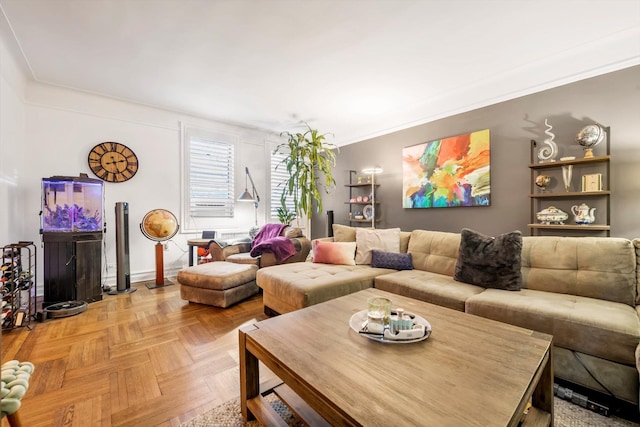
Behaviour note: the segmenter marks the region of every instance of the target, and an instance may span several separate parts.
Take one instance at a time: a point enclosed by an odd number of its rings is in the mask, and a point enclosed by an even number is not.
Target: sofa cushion
[[[355,260],[356,242],[328,242],[317,240],[313,240],[313,262],[316,263],[335,264],[340,265],[355,265]]]
[[[319,303],[368,288],[373,287],[373,279],[377,276],[395,271],[390,269],[373,268],[369,266],[347,265],[337,265],[303,262],[298,263],[285,264],[263,268],[257,271],[256,281],[259,286],[269,295],[285,302],[287,306],[298,309]]]
[[[460,243],[460,233],[455,233],[420,230],[412,230],[407,251],[412,254],[413,263],[414,269],[422,270],[446,275],[453,277],[458,256],[458,252]]]
[[[357,244],[355,260],[355,264],[371,264],[371,251],[375,249],[390,252],[398,253],[400,249],[400,228],[386,229],[370,229],[358,228],[356,231],[356,244]]]
[[[466,228],[461,231],[461,238],[458,257],[456,265],[454,279],[463,282],[487,288],[495,288],[507,290],[518,290],[522,287],[521,265],[522,235],[520,231],[502,234],[494,238]]]
[[[301,229],[297,227],[287,226],[282,230],[281,235],[282,236],[289,238],[298,238],[303,236],[303,234],[302,229]]]
[[[450,276],[418,270],[415,269],[396,272],[379,276],[375,278],[375,288],[401,295],[439,305],[460,311],[464,311],[465,305],[465,301],[470,297],[484,291],[484,288],[473,285],[457,282]]]
[[[632,241],[633,246],[634,245],[636,257],[636,265],[640,267],[640,238],[637,238]],[[636,294],[636,305],[640,305],[640,268],[636,268],[636,281],[637,285]],[[640,369],[639,367],[639,371],[640,373]]]
[[[412,257],[410,253],[396,253],[377,250],[372,250],[371,255],[372,261],[370,266],[377,268],[388,268],[396,270],[409,270],[413,269],[412,262]]]
[[[553,335],[554,345],[613,361],[630,365],[635,364],[634,352],[640,340],[640,322],[635,309],[625,304],[585,297],[526,289],[516,292],[509,292],[493,289],[489,289],[466,300],[465,307],[466,312],[499,321]]]
[[[332,224],[333,236],[333,240],[336,242],[356,242],[356,228],[339,224]]]
[[[635,307],[637,287],[636,280],[636,255],[632,242],[624,238],[535,236],[523,236],[522,264],[523,286],[529,289],[582,296],[624,303]]]

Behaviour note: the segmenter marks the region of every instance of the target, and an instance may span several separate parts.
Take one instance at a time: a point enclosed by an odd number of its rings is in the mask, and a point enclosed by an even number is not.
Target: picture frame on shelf
[[[586,174],[582,176],[582,192],[589,192],[602,191],[602,173],[595,173],[593,174]]]

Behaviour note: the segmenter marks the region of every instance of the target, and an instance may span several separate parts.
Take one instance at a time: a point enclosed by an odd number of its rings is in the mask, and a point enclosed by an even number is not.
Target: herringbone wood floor
[[[264,319],[261,294],[226,309],[191,303],[180,299],[178,285],[150,290],[140,284],[134,284],[137,292],[115,296],[105,295],[102,301],[89,304],[87,311],[75,316],[36,323],[33,331],[17,330],[2,333],[2,362],[13,359],[32,361],[37,366],[19,412],[24,426],[176,426],[211,408],[239,395],[238,358],[238,327]]]

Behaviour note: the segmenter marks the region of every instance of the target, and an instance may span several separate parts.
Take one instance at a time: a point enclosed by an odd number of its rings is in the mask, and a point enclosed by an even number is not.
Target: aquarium
[[[103,196],[103,181],[86,177],[68,177],[56,176],[42,179],[42,221],[41,228],[42,232],[94,232],[102,230]]]

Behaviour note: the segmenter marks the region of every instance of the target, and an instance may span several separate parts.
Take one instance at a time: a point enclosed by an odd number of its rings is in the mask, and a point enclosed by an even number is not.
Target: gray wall
[[[398,227],[408,231],[416,228],[456,232],[465,226],[487,234],[494,235],[518,229],[528,236],[530,213],[530,140],[535,139],[540,142],[545,139],[545,117],[552,126],[556,142],[560,147],[560,157],[566,155],[583,156],[581,149],[574,141],[576,133],[586,125],[596,122],[611,127],[611,235],[629,238],[640,237],[640,117],[640,65],[475,110],[350,145],[341,147],[334,173],[337,185],[323,200],[323,211],[334,210],[336,223],[348,224],[348,188],[349,170],[358,170],[373,165],[382,167],[385,171],[375,179],[381,183],[377,194],[383,219],[376,228]],[[488,128],[491,132],[491,206],[419,209],[406,209],[402,207],[402,149],[411,145]],[[326,215],[320,214],[315,217],[312,229],[314,238],[326,235]],[[596,154],[603,154],[603,143],[596,147]],[[579,185],[579,176],[574,173],[573,186]],[[591,199],[573,201],[589,203]]]

